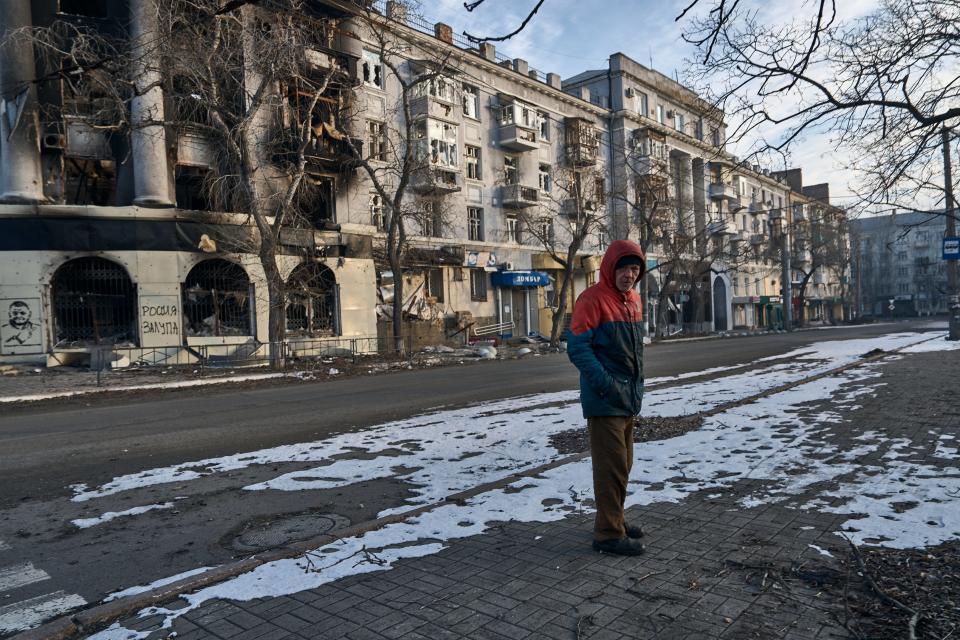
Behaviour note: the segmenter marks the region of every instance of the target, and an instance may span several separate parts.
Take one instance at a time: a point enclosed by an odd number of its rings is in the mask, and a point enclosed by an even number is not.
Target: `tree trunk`
[[[570,289],[572,285],[572,269],[570,264],[568,263],[563,272],[564,276],[564,281],[558,294],[558,305],[552,319],[550,344],[555,347],[558,346],[561,339],[560,333],[567,313],[567,305]]]
[[[404,308],[403,289],[403,280],[401,260],[399,256],[395,252],[391,251],[388,257],[393,275],[394,287],[394,295],[392,307],[392,323],[394,342],[394,349],[397,354],[402,355],[406,353],[403,335],[403,312]]]
[[[286,320],[285,287],[276,260],[276,248],[271,239],[262,239],[259,254],[260,263],[264,271],[267,283],[268,303],[268,339],[269,343],[270,365],[272,369],[281,369],[285,364],[285,346]]]

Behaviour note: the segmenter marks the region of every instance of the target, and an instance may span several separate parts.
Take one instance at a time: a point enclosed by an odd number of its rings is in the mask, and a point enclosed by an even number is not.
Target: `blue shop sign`
[[[960,237],[947,237],[943,239],[943,249],[942,256],[944,260],[960,260]]]
[[[491,279],[493,286],[502,288],[519,287],[538,287],[550,285],[550,279],[548,274],[544,272],[534,271],[499,271],[491,274]]]

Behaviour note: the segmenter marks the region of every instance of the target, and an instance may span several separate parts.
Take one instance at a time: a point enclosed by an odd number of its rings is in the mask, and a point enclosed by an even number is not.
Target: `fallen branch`
[[[851,548],[854,557],[864,579],[873,591],[885,602],[901,610],[910,614],[910,619],[908,623],[908,636],[909,640],[916,640],[916,628],[920,617],[918,612],[894,598],[890,596],[880,588],[868,570],[864,562],[857,546],[848,537],[844,536]]]

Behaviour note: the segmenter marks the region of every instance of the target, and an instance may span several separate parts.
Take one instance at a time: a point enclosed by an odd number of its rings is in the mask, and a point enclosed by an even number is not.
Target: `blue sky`
[[[544,6],[526,29],[509,41],[497,44],[498,51],[512,57],[522,57],[540,71],[558,73],[565,78],[584,70],[604,68],[611,53],[622,52],[641,63],[653,68],[670,77],[683,76],[686,60],[695,55],[694,49],[681,39],[683,23],[674,21],[689,1],[609,0],[546,0]],[[471,14],[465,11],[462,0],[423,0],[422,11],[427,20],[447,22],[458,34],[466,30],[476,34],[501,35],[517,27],[536,0],[488,0]],[[790,165],[803,167],[805,184],[830,182],[832,195],[836,203],[842,205],[849,200],[850,184],[855,178],[843,169],[844,157],[832,148],[828,136],[809,135],[793,152]],[[760,20],[783,21],[813,10],[809,0],[785,0],[777,3],[758,3]],[[879,0],[848,0],[837,5],[841,18],[860,16],[875,8]],[[733,148],[732,152],[742,154],[743,149]]]

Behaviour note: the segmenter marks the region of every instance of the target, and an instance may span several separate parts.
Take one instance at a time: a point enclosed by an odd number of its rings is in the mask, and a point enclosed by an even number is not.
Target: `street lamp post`
[[[950,130],[946,126],[942,130],[942,146],[944,162],[946,234],[950,238],[956,238],[956,227],[954,213],[954,201],[951,166],[950,137]],[[960,296],[958,290],[958,268],[957,259],[947,260],[948,286],[948,293],[950,300],[949,340],[956,341],[960,340]]]

